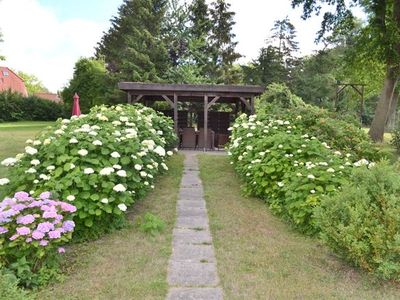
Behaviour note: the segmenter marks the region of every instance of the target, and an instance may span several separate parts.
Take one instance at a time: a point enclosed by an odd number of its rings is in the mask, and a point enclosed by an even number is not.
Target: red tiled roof
[[[41,93],[35,93],[34,96],[47,100],[52,101],[57,103],[61,103],[62,101],[62,100],[57,94],[51,93],[43,92]]]

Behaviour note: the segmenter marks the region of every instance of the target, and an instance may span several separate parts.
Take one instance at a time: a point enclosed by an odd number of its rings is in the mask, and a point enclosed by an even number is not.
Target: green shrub
[[[234,124],[229,149],[231,158],[236,170],[246,183],[246,191],[265,200],[273,212],[292,222],[295,227],[304,232],[312,234],[317,230],[314,223],[313,208],[319,205],[321,196],[336,192],[346,181],[353,165],[348,156],[341,152],[332,150],[328,144],[304,133],[301,118],[279,120],[271,119],[266,116],[249,116],[241,115]]]
[[[163,231],[165,227],[165,222],[159,217],[155,215],[150,213],[145,213],[143,220],[141,217],[138,221],[138,226],[140,230],[153,236],[154,236],[158,233]]]
[[[53,131],[44,133],[34,141],[28,140],[25,153],[3,161],[3,164],[10,166],[9,178],[10,182],[3,187],[3,194],[10,195],[19,190],[25,190],[36,196],[45,191],[50,191],[61,201],[71,201],[77,208],[74,218],[76,226],[73,238],[78,239],[95,238],[104,232],[120,226],[124,220],[124,213],[128,207],[154,187],[154,177],[168,167],[164,164],[168,155],[172,155],[172,151],[165,151],[175,146],[176,138],[172,125],[172,120],[149,108],[138,105],[120,105],[109,108],[102,106],[93,108],[89,114],[58,121]]]
[[[351,180],[343,186],[341,191],[323,199],[320,207],[316,209],[316,222],[321,229],[321,237],[335,252],[355,265],[375,274],[382,278],[400,280],[400,177],[397,169],[383,162],[370,169],[365,167],[354,169]]]
[[[263,94],[257,98],[256,102],[257,104],[257,109],[270,105],[277,106],[280,108],[288,108],[292,107],[303,106],[304,104],[303,100],[299,97],[291,92],[289,88],[285,84],[275,83],[271,83]]]
[[[392,137],[391,144],[396,148],[397,152],[400,152],[400,128],[396,128],[392,133]]]
[[[8,91],[0,92],[0,122],[9,121],[34,120],[41,121],[49,121],[56,120],[57,118],[66,116],[69,112],[66,112],[63,104],[57,103],[39,98],[34,96],[24,97],[22,95]]]
[[[0,269],[0,299],[25,300],[33,300],[33,297],[29,296],[26,291],[18,287],[18,279],[11,273],[4,270]]]

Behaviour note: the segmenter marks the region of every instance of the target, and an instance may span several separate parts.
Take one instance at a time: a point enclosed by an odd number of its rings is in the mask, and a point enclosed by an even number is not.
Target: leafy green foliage
[[[0,299],[26,300],[33,300],[33,297],[29,296],[26,291],[18,287],[18,279],[10,272],[5,271],[7,270],[1,269],[0,270]]]
[[[164,161],[172,152],[167,150],[175,146],[176,136],[172,127],[172,120],[148,108],[138,105],[120,105],[109,108],[102,106],[93,108],[89,114],[58,121],[53,131],[44,133],[34,141],[28,141],[25,154],[17,156],[17,161],[9,172],[11,182],[5,186],[3,193],[9,195],[18,190],[27,190],[36,195],[44,191],[53,191],[58,199],[72,201],[78,210],[73,217],[76,224],[74,238],[93,238],[110,229],[122,225],[126,209],[153,188],[154,178],[158,173],[167,168]]]
[[[257,102],[258,108],[262,108],[261,109],[267,105],[271,108],[271,107],[275,107],[279,110],[293,107],[304,106],[304,103],[301,98],[292,93],[288,87],[284,84],[272,83],[267,88],[265,92],[259,97],[258,96]]]
[[[31,120],[50,121],[55,120],[66,115],[65,109],[62,104],[38,98],[34,96],[24,97],[22,95],[8,91],[0,92],[0,122],[9,121]]]
[[[107,97],[108,92],[114,88],[110,85],[114,83],[107,74],[104,61],[99,59],[87,58],[80,58],[75,64],[73,77],[66,88],[64,88],[61,94],[64,101],[67,107],[72,107],[74,93],[78,93],[80,100],[80,105],[81,111],[85,113],[89,111],[92,106],[104,104]]]
[[[165,227],[165,222],[159,217],[151,213],[146,213],[143,218],[138,220],[137,223],[140,230],[153,236],[163,231]]]
[[[320,207],[316,209],[316,218],[317,224],[321,229],[321,239],[339,255],[356,265],[385,279],[400,280],[400,246],[399,232],[400,228],[400,178],[397,169],[384,162],[378,164],[369,170],[365,167],[354,170],[349,182],[343,186],[341,191],[322,200]]]
[[[43,92],[48,92],[48,90],[44,85],[35,75],[26,73],[21,71],[17,73],[23,80],[29,95],[32,95],[36,93]]]
[[[395,147],[398,152],[400,152],[400,128],[398,128],[392,132],[392,137],[391,144]]]

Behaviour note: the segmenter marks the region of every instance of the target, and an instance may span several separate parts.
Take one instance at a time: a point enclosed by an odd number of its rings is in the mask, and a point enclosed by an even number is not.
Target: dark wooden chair
[[[214,144],[215,132],[210,129],[208,129],[207,136],[207,145],[205,145],[204,132],[204,128],[200,128],[198,134],[198,140],[197,147],[201,149],[203,148],[210,149],[214,150]]]
[[[181,141],[181,147],[184,148],[195,148],[196,146],[196,133],[194,128],[182,128],[181,133],[182,140]]]
[[[221,133],[217,134],[217,146],[218,148],[222,148],[228,143],[229,139],[229,135],[228,134],[224,134]]]

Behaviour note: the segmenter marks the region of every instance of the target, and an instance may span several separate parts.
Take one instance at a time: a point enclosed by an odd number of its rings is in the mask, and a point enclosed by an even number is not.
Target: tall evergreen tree
[[[118,15],[111,20],[112,25],[108,32],[104,34],[96,50],[96,57],[103,57],[107,65],[107,69],[119,80],[142,81],[159,81],[166,70],[168,66],[168,55],[161,37],[161,25],[163,21],[166,7],[166,0],[124,0],[123,4],[119,8]]]
[[[242,56],[234,50],[238,42],[234,42],[235,35],[232,31],[235,21],[233,20],[235,13],[229,10],[231,5],[224,0],[217,0],[211,4],[210,14],[212,27],[209,40],[212,56],[212,60],[210,66],[209,75],[218,83],[230,83],[234,78],[232,77],[233,63]]]

